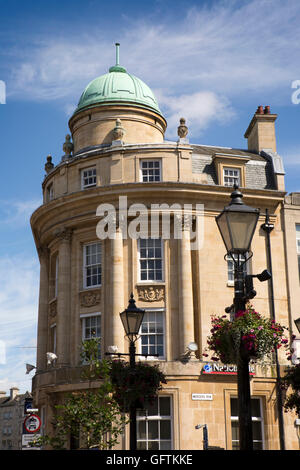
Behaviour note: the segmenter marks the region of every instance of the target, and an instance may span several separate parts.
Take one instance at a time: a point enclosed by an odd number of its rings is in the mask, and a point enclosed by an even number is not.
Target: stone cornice
[[[179,150],[187,150],[192,152],[192,147],[188,144],[178,144],[178,142],[169,141],[165,141],[160,143],[152,143],[150,144],[146,143],[134,144],[126,143],[122,145],[112,146],[108,144],[104,144],[97,146],[82,149],[73,155],[70,159],[62,161],[55,166],[45,177],[42,183],[43,188],[47,185],[49,180],[59,171],[64,167],[75,165],[85,159],[99,157],[106,157],[115,154],[134,152],[144,152],[144,153],[156,151],[164,151],[168,150],[176,152]]]
[[[108,185],[65,195],[39,207],[31,216],[31,224],[36,243],[40,243],[48,231],[48,236],[42,241],[47,243],[57,234],[53,232],[67,228],[78,227],[79,224],[95,223],[98,219],[96,213],[97,206],[103,202],[118,203],[118,197],[127,195],[129,207],[133,202],[142,201],[148,208],[153,203],[166,202],[170,204],[175,202],[191,204],[204,204],[204,211],[218,211],[230,200],[231,188],[220,186],[195,183],[167,182],[155,183],[131,183]],[[283,191],[273,190],[241,188],[246,203],[263,209],[264,207],[275,208],[284,201],[284,197],[287,193]],[[205,210],[205,204],[210,205]],[[72,216],[68,215],[72,212]]]

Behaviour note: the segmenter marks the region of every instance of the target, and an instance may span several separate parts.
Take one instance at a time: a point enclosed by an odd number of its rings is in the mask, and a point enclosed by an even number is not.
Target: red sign
[[[27,416],[24,422],[24,426],[26,431],[29,433],[34,433],[38,432],[41,426],[41,421],[39,416],[34,414],[30,414],[32,415]]]
[[[203,366],[202,370],[202,374],[213,375],[219,374],[220,375],[237,375],[237,367],[236,365],[220,364],[212,363],[208,363]],[[255,375],[255,370],[254,366],[250,365],[249,366],[249,375]]]

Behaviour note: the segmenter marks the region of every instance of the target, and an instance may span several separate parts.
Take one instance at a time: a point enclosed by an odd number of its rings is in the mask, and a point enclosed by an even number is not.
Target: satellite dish
[[[26,363],[26,374],[29,374],[32,370],[36,368],[36,367],[30,364]]]
[[[189,351],[193,351],[193,352],[198,350],[198,346],[197,343],[193,342],[189,343],[188,347]]]

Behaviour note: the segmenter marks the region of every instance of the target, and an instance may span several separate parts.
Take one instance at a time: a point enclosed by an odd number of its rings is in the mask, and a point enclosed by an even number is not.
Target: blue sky
[[[184,116],[187,121],[190,142],[240,148],[246,148],[244,133],[258,105],[271,105],[271,111],[277,114],[276,130],[278,151],[283,159],[286,172],[286,188],[288,192],[300,191],[299,125],[300,105],[292,103],[292,82],[300,79],[300,2],[296,0],[203,1],[151,0],[146,1],[57,0],[0,0],[0,79],[6,84],[6,104],[0,104],[0,151],[1,157],[0,214],[1,218],[0,247],[0,390],[8,391],[11,386],[19,386],[22,392],[31,388],[31,377],[25,374],[25,362],[35,363],[39,266],[29,223],[30,214],[41,203],[41,183],[43,179],[46,156],[50,153],[55,164],[61,160],[64,138],[68,130],[68,120],[85,86],[95,77],[105,73],[115,60],[114,42],[121,42],[120,62],[129,72],[145,81],[155,93],[161,109],[168,121],[167,139],[175,139],[179,117]]]

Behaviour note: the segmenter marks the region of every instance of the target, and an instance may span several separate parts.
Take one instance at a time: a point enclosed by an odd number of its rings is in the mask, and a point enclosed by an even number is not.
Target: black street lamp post
[[[280,450],[285,450],[285,435],[283,413],[283,404],[281,387],[280,368],[277,349],[276,348],[274,353],[276,365],[276,397],[278,417],[279,434],[280,444]],[[266,209],[265,221],[261,228],[266,234],[266,241],[267,255],[270,273],[272,274],[273,271],[272,268],[271,239],[270,234],[275,229],[274,225],[270,221],[268,209]],[[271,316],[274,321],[276,320],[275,315],[275,308],[274,291],[273,280],[271,276],[270,283],[270,298]]]
[[[248,291],[246,284],[246,277],[248,282],[252,280],[252,276],[246,276],[242,267],[245,263],[252,255],[250,248],[251,243],[259,217],[259,210],[245,205],[242,200],[243,196],[236,185],[231,195],[231,201],[216,218],[216,221],[227,251],[227,255],[231,256],[233,260],[235,268],[234,273],[234,299],[233,308],[235,313],[246,308],[246,303],[249,298],[249,294],[255,296],[255,291]],[[237,367],[239,416],[239,432],[240,450],[253,450],[252,426],[251,403],[249,368],[249,358],[241,347],[239,354]]]
[[[130,343],[129,347],[129,351],[130,367],[135,371],[135,366],[136,348],[135,343],[137,339],[138,335],[144,316],[145,310],[137,308],[135,302],[133,294],[131,294],[128,307],[124,311],[120,313],[120,317],[127,337]],[[129,415],[130,419],[130,450],[136,450],[137,446],[137,437],[136,414],[136,406],[134,403],[130,405]]]

